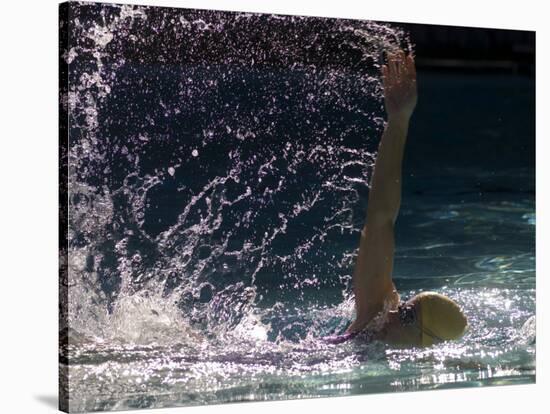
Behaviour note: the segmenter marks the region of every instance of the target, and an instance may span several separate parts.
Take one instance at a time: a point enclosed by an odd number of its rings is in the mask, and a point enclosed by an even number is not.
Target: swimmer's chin
[[[413,326],[402,326],[400,321],[398,312],[394,311],[389,311],[386,322],[383,327],[378,333],[375,338],[377,340],[392,346],[403,348],[414,347],[422,347],[422,337],[418,330]]]

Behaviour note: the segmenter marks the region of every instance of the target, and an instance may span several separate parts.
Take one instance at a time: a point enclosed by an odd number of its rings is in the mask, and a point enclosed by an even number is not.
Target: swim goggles
[[[413,326],[417,328],[424,335],[426,335],[437,341],[445,341],[430,330],[419,323],[416,306],[413,304],[409,304],[406,302],[401,302],[398,306],[398,310],[399,318],[401,326]]]

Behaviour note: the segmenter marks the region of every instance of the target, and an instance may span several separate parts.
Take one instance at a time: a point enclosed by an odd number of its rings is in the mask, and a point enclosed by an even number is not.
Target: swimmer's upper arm
[[[353,276],[357,319],[348,330],[360,329],[382,310],[386,300],[395,300],[397,294],[392,279],[394,252],[394,224],[392,220],[376,220],[368,220],[361,233],[360,243]]]

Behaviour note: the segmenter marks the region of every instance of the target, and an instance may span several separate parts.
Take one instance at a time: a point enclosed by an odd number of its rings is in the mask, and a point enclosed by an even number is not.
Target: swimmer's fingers
[[[397,77],[397,70],[395,56],[394,54],[388,53],[387,58],[387,64],[383,65],[382,67],[383,83],[385,88],[388,89],[396,83]]]
[[[414,58],[411,52],[406,58],[405,65],[406,63],[408,77],[410,80],[416,82],[416,71]]]
[[[408,92],[414,101],[416,101],[417,90],[416,79],[416,70],[415,65],[414,58],[411,53],[406,57],[407,75],[407,86]]]
[[[389,69],[387,65],[383,65],[382,68],[382,79],[384,87],[384,88],[388,88],[389,87],[390,79]]]
[[[406,54],[402,49],[396,53],[388,53],[387,58],[388,62],[387,65],[383,65],[387,68],[387,73],[382,73],[387,77],[394,81],[394,82],[401,79],[406,80],[416,80],[416,72],[415,67],[414,58],[412,54]]]
[[[388,62],[390,70],[390,73],[393,79],[394,80],[398,78],[400,71],[400,61],[398,53],[394,53],[390,55],[389,62]]]
[[[400,50],[397,55],[397,62],[398,74],[400,78],[405,78],[408,74],[407,56],[403,50]]]
[[[410,68],[409,56],[402,50],[400,50],[392,55],[393,71],[396,78],[402,79],[408,77]]]

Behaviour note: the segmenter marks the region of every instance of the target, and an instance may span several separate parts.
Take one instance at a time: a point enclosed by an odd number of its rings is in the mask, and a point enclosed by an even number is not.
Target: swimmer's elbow
[[[394,224],[395,224],[397,215],[389,211],[377,211],[375,212],[368,212],[367,217],[366,226],[369,226],[371,228],[393,228]]]

